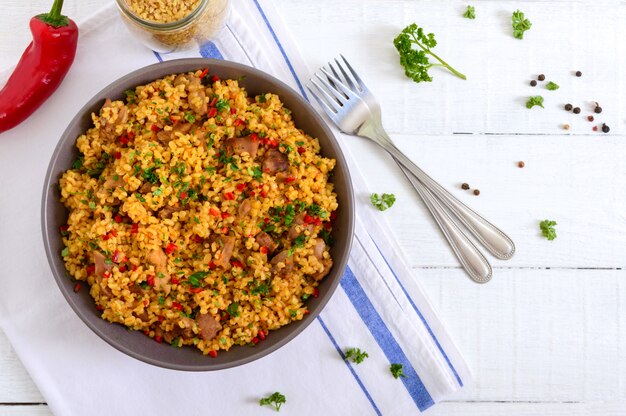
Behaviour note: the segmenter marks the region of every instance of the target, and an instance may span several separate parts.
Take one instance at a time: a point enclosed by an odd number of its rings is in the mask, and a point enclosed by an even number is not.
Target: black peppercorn
[[[582,72],[580,71],[576,71],[575,75],[578,77],[581,77],[582,76]]]
[[[470,188],[469,184],[465,183],[464,182],[461,186],[463,190],[468,190]]]
[[[477,196],[480,195],[480,191],[477,189],[476,188],[473,192],[473,194]]]
[[[594,112],[598,114],[602,112],[602,108],[598,105],[597,105],[594,110]]]
[[[568,105],[567,103],[564,107],[566,111],[571,111],[573,107],[572,105],[568,103]]]
[[[608,133],[610,130],[609,126],[607,126],[607,125],[603,123],[602,127],[602,131],[605,133]]]
[[[573,110],[573,111],[575,114],[579,114],[581,111],[582,110],[578,107],[575,107]]]
[[[535,87],[537,85],[537,81],[533,80],[530,81],[530,86]]]
[[[540,81],[544,81],[545,80],[545,76],[544,74],[540,74],[538,77],[539,82]]]

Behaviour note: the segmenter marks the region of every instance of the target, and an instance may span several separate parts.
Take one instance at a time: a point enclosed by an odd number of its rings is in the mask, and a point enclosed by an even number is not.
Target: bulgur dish
[[[185,17],[195,10],[200,3],[200,0],[126,0],[131,11],[138,16],[145,20],[160,23],[167,23],[179,20]]]
[[[206,70],[172,75],[127,91],[125,100],[106,101],[98,114],[92,114],[93,126],[75,141],[80,156],[60,178],[61,201],[69,211],[67,225],[60,227],[65,247],[62,252],[67,272],[77,280],[75,292],[85,284],[103,318],[175,346],[194,345],[210,357],[235,345],[253,345],[265,339],[270,332],[307,315],[306,299],[317,296],[316,284],[330,272],[333,264],[330,254],[332,224],[338,205],[331,178],[336,161],[320,155],[319,141],[298,129],[277,95],[268,92],[250,98],[237,80],[222,80]]]

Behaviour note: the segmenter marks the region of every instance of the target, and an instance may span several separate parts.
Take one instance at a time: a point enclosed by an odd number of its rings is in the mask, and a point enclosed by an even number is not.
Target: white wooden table
[[[504,2],[473,0],[478,18],[474,21],[460,18],[466,2],[395,0],[275,0],[310,65],[315,68],[341,51],[348,55],[382,103],[386,126],[400,147],[444,185],[508,232],[517,243],[518,253],[510,262],[492,261],[496,271],[492,282],[480,287],[467,279],[434,223],[392,162],[369,144],[355,138],[354,149],[366,168],[365,174],[374,191],[395,193],[399,202],[384,214],[416,273],[473,368],[476,380],[456,397],[429,410],[429,415],[626,415],[626,249],[626,13],[626,2],[616,0]],[[435,69],[433,84],[413,84],[403,77],[391,41],[401,28],[414,21],[436,33],[440,45],[435,50],[469,78],[464,82]],[[0,335],[0,414],[49,415],[45,401],[21,365],[4,334]],[[49,8],[50,0],[4,0],[0,23],[0,69],[14,64],[29,40],[28,18]],[[519,7],[534,23],[522,42],[511,37],[510,14]],[[102,5],[102,0],[66,1],[65,12],[79,21]],[[593,133],[586,118],[595,99],[605,110],[597,119],[610,125],[612,134]],[[529,80],[541,72],[562,86],[557,92],[528,87]],[[557,220],[558,239],[550,242],[540,236],[538,222],[546,218]],[[547,108],[527,110],[524,103],[528,95],[543,94]],[[568,101],[584,109],[579,117],[565,112],[561,107]],[[482,191],[478,197],[460,189],[462,181]],[[584,73],[580,79],[572,75],[577,69]],[[527,164],[522,170],[516,166],[521,159]],[[572,125],[568,132],[560,128],[565,123]]]

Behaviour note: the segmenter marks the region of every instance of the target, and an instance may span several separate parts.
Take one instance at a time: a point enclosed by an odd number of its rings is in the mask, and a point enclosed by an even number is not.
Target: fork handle
[[[393,156],[395,160],[410,172],[445,206],[451,211],[484,246],[488,251],[498,258],[504,260],[510,259],[515,254],[515,246],[513,241],[502,231],[456,198],[421,169],[399,150],[382,128],[378,129],[372,124],[364,125],[361,134],[371,138]]]
[[[442,231],[453,251],[459,260],[461,264],[472,280],[478,283],[485,283],[492,279],[492,268],[487,260],[473,243],[467,237],[433,194],[418,179],[405,169],[402,169],[402,171],[424,202],[430,212]],[[401,169],[403,166],[396,160]]]

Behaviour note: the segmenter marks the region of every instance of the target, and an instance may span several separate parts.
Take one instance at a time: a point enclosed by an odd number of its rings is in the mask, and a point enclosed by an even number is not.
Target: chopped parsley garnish
[[[264,103],[267,102],[266,94],[265,93],[258,95],[258,100],[256,100],[260,103]]]
[[[72,169],[76,169],[77,170],[82,168],[83,166],[84,160],[84,156],[82,155],[81,154],[78,158],[73,161],[72,165]]]
[[[139,193],[136,193],[135,195],[137,199],[141,202],[145,202],[145,198]]]
[[[160,305],[164,305],[165,301],[165,298],[163,296],[159,296],[158,299],[158,304]]]
[[[349,348],[345,353],[345,358],[346,360],[350,360],[355,363],[359,364],[369,357],[368,353],[364,351],[361,351],[360,348]]]
[[[463,13],[463,17],[470,19],[475,19],[475,10],[474,6],[468,5],[466,10],[464,14]]]
[[[216,103],[216,107],[218,111],[230,111],[230,106],[228,101],[223,99],[218,99]]]
[[[546,220],[540,222],[540,228],[543,236],[547,238],[549,241],[554,240],[557,236],[556,231],[554,227],[558,223],[555,221],[546,219]]]
[[[513,36],[518,39],[523,39],[524,32],[531,28],[532,24],[528,19],[525,19],[524,13],[518,10],[512,13],[512,18]]]
[[[67,257],[69,254],[69,248],[67,247],[65,247],[61,252],[62,257]]]
[[[206,272],[203,272],[199,271],[201,272],[196,272],[192,274],[188,277],[188,280],[192,287],[197,288],[197,287],[201,287],[203,284],[203,279],[210,273]]]
[[[259,402],[260,406],[264,406],[265,405],[273,407],[277,412],[280,411],[281,405],[286,403],[286,397],[282,394],[278,392],[274,392],[274,393],[267,397],[261,398]]]
[[[539,106],[543,108],[544,108],[543,104],[543,100],[544,100],[542,96],[531,96],[526,103],[526,108],[530,109],[535,106]]]
[[[154,172],[156,168],[157,167],[152,167],[145,170],[144,171],[142,175],[142,178],[148,182],[152,184],[156,184],[159,182],[159,178],[157,174]]]
[[[401,364],[395,364],[395,363],[390,365],[390,371],[393,377],[397,379],[397,378],[402,377],[406,378],[406,376],[403,372],[403,365]]]
[[[102,157],[96,164],[93,168],[87,170],[87,174],[91,177],[94,178],[99,178],[102,173],[106,167],[107,166],[107,162],[110,157],[107,152],[103,152]]]
[[[178,162],[171,170],[172,172],[177,174],[180,176],[184,174],[186,169],[186,164],[182,162]]]
[[[546,84],[546,89],[553,91],[559,89],[560,87],[559,85],[551,81]]]
[[[394,194],[389,194],[383,193],[380,197],[377,193],[373,193],[370,197],[371,202],[379,211],[384,211],[394,205],[396,199]]]
[[[334,244],[334,238],[328,230],[324,229],[322,229],[319,234],[324,241],[325,243],[328,247],[332,247]]]
[[[237,302],[232,302],[227,308],[227,312],[228,312],[230,316],[234,317],[238,317],[239,315],[239,303]]]
[[[307,209],[307,210],[311,216],[317,216],[321,218],[326,218],[328,214],[327,213],[327,212],[318,205],[316,204],[311,204]]]
[[[153,195],[155,196],[159,196],[163,194],[163,192],[162,188],[157,188],[157,189],[153,191]]]
[[[292,150],[291,146],[288,146],[290,145],[284,143],[280,143],[279,148],[281,148],[285,151],[282,152],[285,154],[289,154]]]
[[[188,122],[193,123],[196,121],[195,117],[192,113],[188,112],[185,114],[185,118]]]
[[[262,174],[263,174],[262,170],[259,166],[255,166],[252,168],[248,168],[248,173],[255,179],[262,179]]]
[[[290,226],[293,221],[295,217],[295,210],[293,204],[289,204],[285,207],[284,214],[284,222],[285,226]]]
[[[131,89],[129,89],[125,91],[124,92],[128,104],[134,104],[136,101],[136,94],[135,90]]]
[[[271,287],[271,283],[267,281],[259,285],[255,279],[251,284],[256,286],[252,288],[251,293],[253,295],[259,295],[264,296],[268,294]]]

